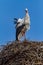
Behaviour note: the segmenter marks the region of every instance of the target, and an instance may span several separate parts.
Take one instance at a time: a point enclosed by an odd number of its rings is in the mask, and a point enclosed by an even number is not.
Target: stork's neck
[[[26,12],[26,16],[29,16],[28,12]]]

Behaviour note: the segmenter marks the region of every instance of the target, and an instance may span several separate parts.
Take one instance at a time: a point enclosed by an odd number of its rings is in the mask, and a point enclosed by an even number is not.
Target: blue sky
[[[26,38],[29,40],[42,41],[43,41],[43,0],[0,0],[0,44],[5,44],[9,41],[11,41],[15,40],[15,25],[13,23],[13,18],[15,17],[19,18],[20,17],[21,18],[25,16],[25,10],[24,12],[25,8],[28,8],[30,16],[31,23],[31,27],[30,31],[26,32]]]

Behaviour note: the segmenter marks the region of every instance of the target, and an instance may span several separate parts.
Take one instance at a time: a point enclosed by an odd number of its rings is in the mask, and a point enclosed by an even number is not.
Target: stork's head
[[[27,7],[25,10],[26,14],[28,11]]]

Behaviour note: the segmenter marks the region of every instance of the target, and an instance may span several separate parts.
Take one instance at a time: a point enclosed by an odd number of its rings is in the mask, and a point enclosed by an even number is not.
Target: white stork
[[[28,9],[26,7],[25,12],[25,17],[21,19],[21,18],[18,19],[14,18],[15,23],[14,21],[15,24],[16,22],[16,40],[20,40],[20,38],[24,35],[25,35],[26,30],[30,30],[30,17],[28,13]]]

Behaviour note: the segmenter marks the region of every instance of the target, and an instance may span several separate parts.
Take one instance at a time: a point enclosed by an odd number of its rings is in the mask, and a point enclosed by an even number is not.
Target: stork
[[[16,19],[18,18],[14,18],[14,22],[16,25],[16,40],[21,40],[19,39],[23,36],[25,36],[25,32],[28,30],[30,30],[30,17],[28,13],[28,9],[26,7],[25,12],[25,17],[21,19],[22,18]]]

